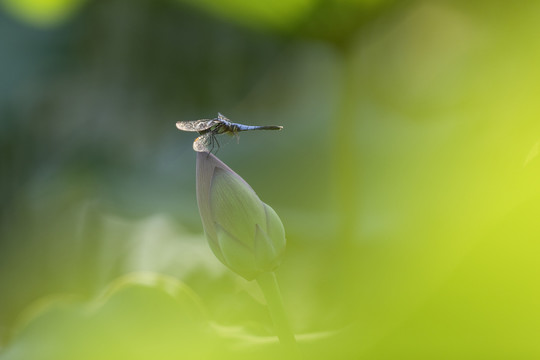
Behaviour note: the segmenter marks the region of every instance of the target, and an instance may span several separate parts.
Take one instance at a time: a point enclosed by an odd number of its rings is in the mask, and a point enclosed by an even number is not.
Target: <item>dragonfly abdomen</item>
[[[236,128],[236,131],[241,131],[260,130],[280,130],[284,127],[280,126],[252,126],[239,124],[235,124]]]

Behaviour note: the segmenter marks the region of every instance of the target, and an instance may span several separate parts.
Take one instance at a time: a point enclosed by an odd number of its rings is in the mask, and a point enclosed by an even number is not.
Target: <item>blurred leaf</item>
[[[9,360],[120,359],[184,359],[273,359],[280,355],[280,346],[275,335],[255,335],[250,329],[240,326],[223,326],[209,321],[206,311],[198,297],[189,287],[172,277],[154,273],[133,273],[121,277],[112,282],[96,300],[84,302],[72,296],[56,296],[39,301],[28,309],[21,319],[13,340],[0,354],[0,360]],[[309,342],[330,337],[333,333],[328,332],[301,336],[302,341]]]
[[[298,33],[304,37],[320,39],[337,45],[343,47],[349,46],[353,38],[357,35],[357,31],[369,21],[382,12],[386,10],[387,6],[394,2],[391,0],[341,0],[337,1],[327,0],[317,1],[312,11],[303,23],[299,24],[298,29]]]
[[[234,22],[258,29],[273,30],[305,36],[317,38],[336,43],[341,43],[344,39],[348,39],[365,20],[380,10],[390,0],[282,0],[267,2],[240,0],[217,1],[207,0],[196,1],[192,0],[178,0],[191,4],[225,19]]]
[[[1,4],[7,12],[24,21],[37,26],[48,26],[55,25],[65,20],[71,15],[83,4],[85,0],[2,0]]]
[[[4,349],[0,359],[117,359],[121,358],[140,359],[158,358],[163,359],[181,358],[195,353],[204,358],[214,351],[213,345],[218,346],[205,315],[202,306],[192,291],[185,285],[170,277],[157,274],[143,273],[129,275],[115,280],[98,300],[88,303],[74,301],[70,298],[61,298],[30,311],[31,316],[26,316],[27,322],[17,334],[14,341]]]
[[[315,4],[315,0],[279,0],[267,2],[243,0],[230,0],[224,1],[202,0],[179,0],[186,2],[231,21],[236,22],[256,28],[286,30],[290,29],[303,18],[311,9]]]

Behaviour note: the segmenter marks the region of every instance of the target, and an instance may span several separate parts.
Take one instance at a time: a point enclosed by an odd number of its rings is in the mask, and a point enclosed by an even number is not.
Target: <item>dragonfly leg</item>
[[[217,146],[217,148],[216,152],[213,154],[217,155],[218,150],[219,152],[220,146],[219,142],[217,138],[218,137],[214,137],[215,142]]]
[[[209,134],[208,141],[208,146],[206,150],[207,151],[209,156],[214,150],[214,136],[211,134]]]
[[[218,151],[220,147],[220,146],[218,141],[214,133],[211,133],[209,137],[210,146],[209,153],[212,153],[216,147],[217,146]],[[217,151],[214,153],[217,154]]]

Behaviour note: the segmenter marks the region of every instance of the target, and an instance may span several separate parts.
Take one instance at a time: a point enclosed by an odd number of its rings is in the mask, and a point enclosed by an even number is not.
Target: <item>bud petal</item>
[[[266,215],[262,203],[251,187],[245,186],[245,182],[241,181],[230,173],[220,168],[216,168],[212,183],[210,198],[210,204],[214,222],[220,224],[224,230],[238,239],[251,249],[253,248],[253,242],[255,235],[255,224],[262,224],[266,229]]]
[[[217,229],[218,243],[225,262],[222,262],[238,274],[249,280],[253,279],[258,275],[259,271],[258,271],[253,251],[237,239],[231,236],[218,225]]]
[[[279,217],[273,208],[268,205],[263,203],[266,215],[267,231],[268,235],[272,240],[276,249],[278,249],[280,253],[285,250],[286,243],[284,226]]]
[[[271,271],[275,269],[279,264],[280,259],[278,250],[275,247],[272,241],[264,231],[257,225],[256,228],[255,240],[254,253],[257,265],[260,266],[261,271]]]

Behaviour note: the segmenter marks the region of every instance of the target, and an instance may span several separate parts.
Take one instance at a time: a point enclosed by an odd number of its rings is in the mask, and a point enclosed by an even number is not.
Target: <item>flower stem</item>
[[[267,303],[271,317],[273,321],[277,335],[281,343],[289,354],[293,357],[299,359],[299,353],[295,337],[290,327],[285,311],[279,286],[274,272],[264,272],[257,277],[257,281],[263,293]]]

